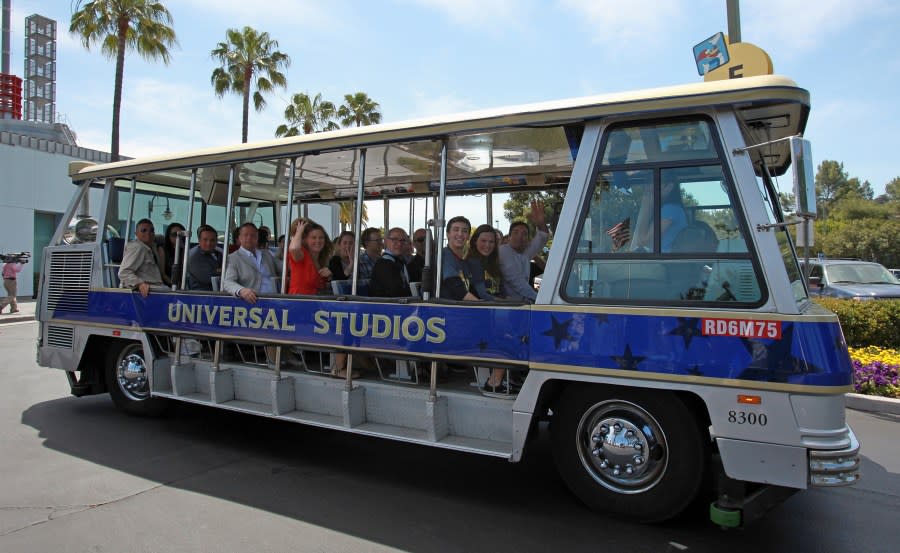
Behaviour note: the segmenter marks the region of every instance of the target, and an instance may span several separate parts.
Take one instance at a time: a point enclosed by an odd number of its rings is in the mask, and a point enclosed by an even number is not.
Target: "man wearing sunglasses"
[[[125,247],[119,271],[120,286],[138,291],[143,297],[147,297],[152,286],[163,286],[159,262],[155,254],[154,227],[150,220],[145,218],[138,221],[136,228],[136,240],[130,241]]]
[[[391,229],[387,233],[385,249],[381,257],[375,262],[369,288],[371,296],[382,297],[411,297],[410,285],[410,279],[407,269],[404,253],[407,249],[410,241],[408,236],[404,229],[395,227]]]

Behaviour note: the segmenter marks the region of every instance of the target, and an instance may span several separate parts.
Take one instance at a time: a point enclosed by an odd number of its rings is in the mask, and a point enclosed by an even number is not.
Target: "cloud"
[[[444,94],[434,95],[422,90],[414,90],[412,99],[413,103],[411,108],[404,113],[398,113],[397,120],[401,120],[417,118],[422,118],[466,111],[474,109],[470,100],[450,94]]]
[[[787,55],[802,53],[822,45],[835,35],[864,19],[878,19],[880,14],[898,10],[893,4],[884,0],[857,0],[850,2],[843,0],[818,0],[812,4],[807,0],[755,0],[751,3],[745,3],[741,13],[742,39],[758,45],[778,44]]]
[[[266,24],[283,26],[286,20],[290,20],[290,25],[295,29],[317,29],[333,31],[344,27],[345,16],[341,3],[333,2],[322,2],[315,0],[267,0],[263,3],[244,0],[182,0],[169,9],[178,23],[177,13],[183,6],[191,8],[208,19],[214,18],[230,27],[256,26]],[[259,28],[260,32],[267,29]]]
[[[593,42],[619,45],[623,49],[629,44],[641,44],[640,49],[646,50],[666,40],[667,30],[679,25],[689,14],[688,4],[674,0],[632,0],[625,4],[617,0],[557,0],[560,6],[574,13],[577,19],[585,21],[592,27]]]
[[[524,0],[407,0],[410,2],[428,8],[442,12],[455,23],[470,27],[484,27],[497,25],[519,27],[523,25],[525,15],[531,11],[531,3]]]

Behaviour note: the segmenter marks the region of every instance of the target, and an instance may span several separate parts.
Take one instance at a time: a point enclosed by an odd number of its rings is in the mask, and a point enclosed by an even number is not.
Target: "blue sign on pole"
[[[695,61],[699,75],[703,76],[715,69],[728,63],[730,59],[724,35],[721,31],[698,44],[693,47],[693,52]]]

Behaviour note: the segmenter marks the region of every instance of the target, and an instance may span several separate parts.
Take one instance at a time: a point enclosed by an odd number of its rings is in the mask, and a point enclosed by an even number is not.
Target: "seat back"
[[[124,238],[118,237],[112,237],[108,239],[108,254],[110,263],[120,263],[123,257],[125,241]]]

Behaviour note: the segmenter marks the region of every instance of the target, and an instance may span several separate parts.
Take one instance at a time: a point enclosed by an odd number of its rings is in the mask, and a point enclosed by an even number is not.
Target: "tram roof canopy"
[[[566,179],[573,165],[575,150],[566,126],[577,126],[586,121],[637,114],[675,114],[710,107],[734,109],[740,119],[747,144],[756,144],[803,133],[809,109],[809,93],[783,76],[761,76],[731,80],[707,82],[474,111],[461,114],[337,130],[254,143],[211,148],[96,165],[72,162],[69,174],[75,182],[107,178],[126,179],[186,189],[190,186],[191,169],[198,168],[198,191],[228,183],[229,167],[234,164],[241,197],[286,201],[290,160],[295,159],[295,197],[314,199],[355,198],[360,150],[366,149],[365,184],[367,197],[421,193],[434,188],[439,179],[441,138],[448,137],[448,184],[457,189],[518,188]],[[782,175],[791,161],[786,141],[767,147],[764,156],[771,172]]]

